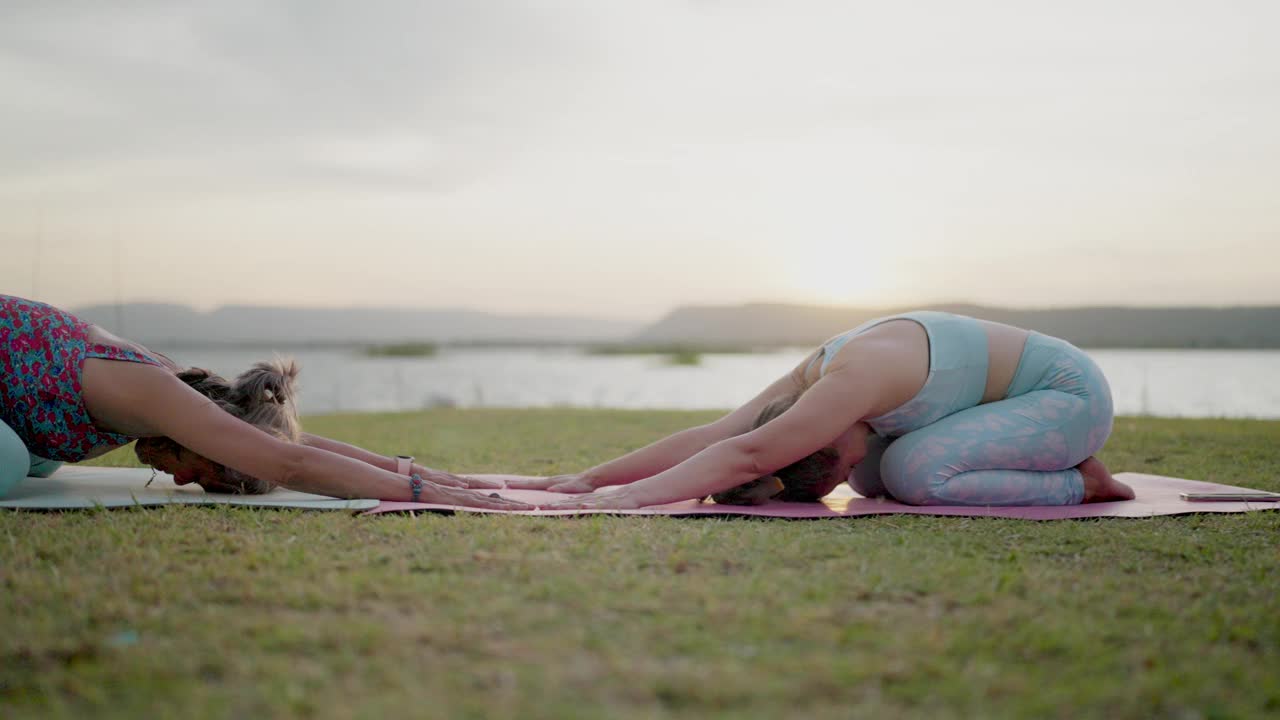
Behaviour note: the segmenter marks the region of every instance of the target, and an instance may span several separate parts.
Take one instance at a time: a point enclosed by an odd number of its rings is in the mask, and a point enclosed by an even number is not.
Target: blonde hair
[[[825,447],[777,471],[770,476],[765,476],[713,495],[713,499],[719,504],[750,505],[761,504],[775,498],[786,502],[819,502],[822,497],[821,488],[828,487],[839,460],[839,451],[833,447]],[[758,428],[780,416],[792,407],[805,390],[770,401],[761,411],[753,423],[753,429]]]
[[[241,420],[267,431],[282,439],[295,443],[299,440],[301,431],[296,404],[294,387],[299,368],[294,361],[277,357],[271,361],[257,363],[236,378],[230,389],[230,402],[239,412],[235,413]]]
[[[177,377],[226,412],[239,419],[282,440],[297,443],[302,435],[295,399],[295,381],[300,369],[293,360],[277,357],[272,360],[257,363],[230,382],[217,374],[201,368],[187,368],[176,373]],[[268,492],[275,487],[274,483],[249,476],[232,468],[219,465],[225,483],[238,488],[239,494],[260,494]],[[176,452],[179,444],[168,438],[152,438],[150,442],[170,445],[169,449]]]

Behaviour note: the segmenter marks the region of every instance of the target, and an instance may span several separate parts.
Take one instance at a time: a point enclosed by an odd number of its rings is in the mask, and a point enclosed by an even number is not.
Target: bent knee
[[[938,476],[936,462],[925,438],[908,434],[892,443],[885,452],[880,465],[880,479],[889,495],[901,502],[913,505],[923,505],[938,504],[942,502],[937,496],[936,489],[946,479]]]
[[[881,497],[887,495],[887,490],[882,481],[878,467],[866,464],[854,468],[848,479],[849,486],[857,493],[863,497],[870,498]]]
[[[0,497],[4,497],[14,485],[26,477],[30,469],[31,457],[23,443],[7,427],[0,423]]]
[[[5,497],[11,489],[27,476],[27,471],[29,467],[29,460],[24,455],[19,462],[15,453],[4,453],[0,458],[0,498]]]
[[[60,461],[49,460],[32,455],[30,458],[30,465],[27,476],[45,478],[50,477],[64,464]]]
[[[878,435],[871,435],[867,441],[867,452],[862,459],[853,469],[848,478],[848,482],[854,491],[864,497],[882,497],[888,494],[881,477],[881,465],[885,451],[889,446],[891,441]]]
[[[892,481],[885,479],[885,488],[888,494],[897,501],[910,505],[921,506],[953,504],[941,497],[937,490],[945,481],[929,473],[924,473],[917,476],[900,477]]]

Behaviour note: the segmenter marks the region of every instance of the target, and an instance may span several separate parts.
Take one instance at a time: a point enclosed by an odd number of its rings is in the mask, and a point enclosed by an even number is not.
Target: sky
[[[880,307],[963,301],[1011,306],[1280,304],[1280,42],[1280,4],[1270,0],[867,2],[664,0],[369,2],[231,0],[110,3],[7,0],[0,19],[0,290],[68,307],[119,301],[177,302],[207,309],[226,304],[441,307],[647,319],[681,305],[773,302]]]

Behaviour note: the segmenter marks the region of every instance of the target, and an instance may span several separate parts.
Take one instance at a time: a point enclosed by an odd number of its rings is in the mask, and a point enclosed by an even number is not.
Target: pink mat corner
[[[1188,502],[1178,496],[1185,492],[1215,492],[1250,491],[1250,489],[1192,480],[1137,473],[1119,473],[1116,478],[1134,487],[1137,498],[1131,501],[1065,506],[1039,507],[1021,506],[1015,507],[911,506],[888,500],[862,498],[845,485],[841,485],[821,503],[792,503],[776,502],[750,507],[718,505],[712,502],[687,501],[631,510],[555,510],[511,511],[488,510],[436,504],[384,501],[364,514],[412,511],[443,511],[490,512],[540,516],[572,516],[588,514],[698,516],[728,515],[801,519],[848,517],[885,514],[915,514],[976,517],[980,516],[1042,520],[1111,517],[1135,518],[1193,513],[1234,513],[1257,510],[1280,509],[1280,502]],[[529,490],[503,490],[502,496],[531,503],[550,498],[564,498],[562,494]],[[500,475],[476,475],[485,478],[504,480],[522,476]]]

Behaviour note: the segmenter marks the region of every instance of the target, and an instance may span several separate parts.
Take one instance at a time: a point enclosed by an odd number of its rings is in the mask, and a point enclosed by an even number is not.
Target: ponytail
[[[301,434],[295,399],[295,384],[299,369],[294,361],[278,357],[271,361],[259,362],[236,378],[230,389],[229,400],[237,409],[236,415],[243,420],[282,439],[297,442]]]

